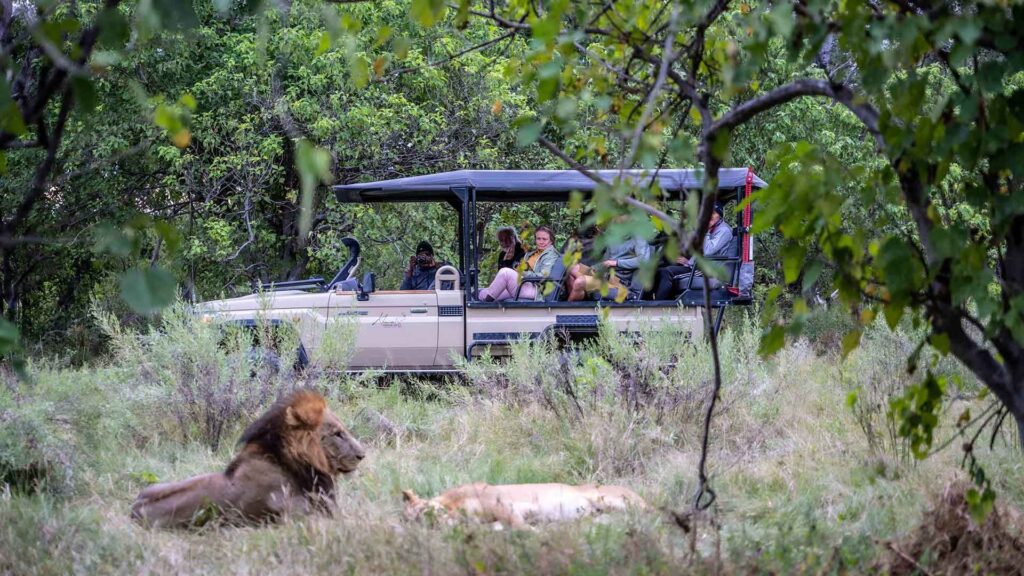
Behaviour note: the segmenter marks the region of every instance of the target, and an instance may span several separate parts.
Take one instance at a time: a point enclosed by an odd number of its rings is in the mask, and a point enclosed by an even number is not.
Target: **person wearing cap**
[[[435,286],[435,274],[441,265],[434,259],[434,250],[430,243],[424,240],[417,245],[416,254],[410,258],[409,265],[402,283],[399,290],[433,290]]]
[[[732,228],[723,220],[724,212],[721,204],[715,203],[708,230],[704,240],[703,249],[704,255],[710,257],[723,255],[733,238]],[[679,276],[693,272],[692,260],[684,256],[679,256],[676,260],[674,265],[670,265],[659,268],[656,273],[655,300],[669,300],[675,298],[677,290],[674,286],[674,279]]]

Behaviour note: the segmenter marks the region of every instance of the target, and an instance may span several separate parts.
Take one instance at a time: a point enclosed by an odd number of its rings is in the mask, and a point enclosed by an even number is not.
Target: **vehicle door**
[[[360,300],[357,292],[339,291],[332,293],[326,339],[332,330],[345,330],[344,325],[349,326],[356,331],[355,350],[349,366],[355,368],[407,368],[430,367],[434,364],[438,341],[438,311],[437,294],[434,290],[422,291],[377,291],[365,294],[365,300]]]

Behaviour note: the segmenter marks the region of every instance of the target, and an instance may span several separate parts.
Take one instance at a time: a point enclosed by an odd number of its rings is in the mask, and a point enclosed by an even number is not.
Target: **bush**
[[[54,492],[67,492],[72,487],[75,468],[79,461],[116,442],[116,437],[130,425],[131,418],[125,403],[108,384],[107,374],[101,371],[75,371],[54,369],[46,365],[31,364],[26,368],[27,378],[19,379],[11,372],[0,369],[0,484],[7,483],[16,490],[31,491],[42,489]]]
[[[282,353],[278,355],[254,354],[253,337],[252,330],[203,322],[180,302],[168,309],[157,324],[144,333],[124,329],[113,315],[97,312],[98,323],[110,339],[114,361],[126,372],[132,388],[142,392],[138,408],[145,413],[155,432],[205,444],[216,451],[228,434],[254,417],[284,391],[294,388],[294,379],[289,381],[290,371],[278,369],[278,364],[287,366],[294,362],[294,352],[290,357],[283,351],[296,349],[290,327],[279,331],[277,327],[264,324],[257,327],[259,342],[278,342]]]

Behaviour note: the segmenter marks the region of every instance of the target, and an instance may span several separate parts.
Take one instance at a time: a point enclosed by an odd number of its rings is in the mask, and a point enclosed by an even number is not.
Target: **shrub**
[[[260,342],[276,342],[283,353],[275,356],[254,353],[253,332],[245,328],[205,323],[180,302],[165,311],[158,324],[144,333],[124,329],[112,315],[97,311],[98,323],[110,339],[115,363],[128,372],[132,388],[148,391],[142,395],[146,400],[137,408],[146,413],[150,424],[182,440],[202,442],[216,451],[229,432],[256,415],[282,391],[294,387],[294,381],[288,382],[288,370],[281,371],[273,364],[294,362],[294,353],[289,357],[284,351],[298,348],[290,345],[290,326],[282,330],[263,322],[255,328]]]
[[[72,487],[74,472],[79,460],[88,458],[102,448],[114,442],[117,435],[129,425],[130,420],[125,402],[107,384],[109,375],[102,371],[54,369],[46,365],[31,364],[26,368],[27,378],[19,379],[10,371],[0,370],[0,484],[8,484],[17,490],[32,491],[42,488],[54,492],[66,492]]]

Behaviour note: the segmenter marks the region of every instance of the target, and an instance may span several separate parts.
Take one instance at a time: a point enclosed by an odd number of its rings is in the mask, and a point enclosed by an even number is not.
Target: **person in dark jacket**
[[[710,257],[723,255],[733,237],[733,230],[723,219],[724,212],[721,204],[716,203],[712,214],[708,231],[704,241],[703,248],[704,255]],[[692,273],[694,269],[691,259],[680,255],[676,260],[675,264],[659,268],[656,273],[656,279],[655,300],[669,300],[677,297],[677,290],[674,284],[674,279],[680,275]]]
[[[411,257],[400,290],[433,290],[435,286],[435,273],[442,265],[434,259],[434,251],[430,243],[424,240],[417,245],[416,254]]]
[[[497,240],[500,248],[498,255],[498,269],[507,268],[516,269],[526,253],[521,240],[513,227],[503,227],[498,229],[497,234]]]

